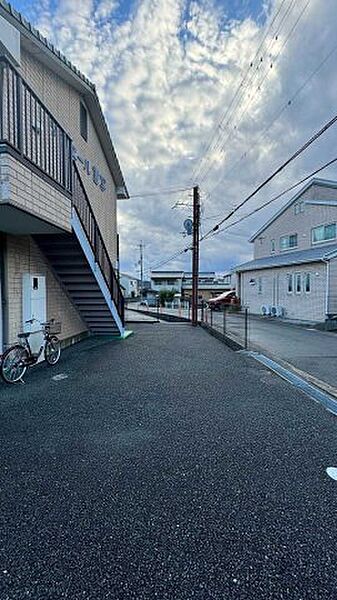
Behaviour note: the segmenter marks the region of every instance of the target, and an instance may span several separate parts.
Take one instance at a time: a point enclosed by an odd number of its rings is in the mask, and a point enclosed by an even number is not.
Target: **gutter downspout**
[[[7,300],[6,302],[7,296],[6,282],[5,263],[6,239],[4,234],[0,233],[0,355],[3,351],[4,344],[7,339]]]
[[[322,260],[326,265],[326,293],[325,306],[326,318],[329,318],[329,306],[330,278],[330,264],[329,260],[322,258]]]

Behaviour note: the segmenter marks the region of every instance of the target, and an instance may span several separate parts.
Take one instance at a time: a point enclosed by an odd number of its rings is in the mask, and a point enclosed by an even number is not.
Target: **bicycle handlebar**
[[[33,319],[26,320],[25,323],[28,324],[34,324],[32,323],[37,322],[42,326],[46,326],[51,324],[55,322],[55,319],[53,318],[46,322],[42,322],[35,318],[31,318]]]

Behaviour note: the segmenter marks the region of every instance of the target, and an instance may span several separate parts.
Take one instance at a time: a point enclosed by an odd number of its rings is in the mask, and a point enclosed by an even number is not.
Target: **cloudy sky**
[[[295,150],[337,112],[337,43],[336,38],[337,0],[126,0],[34,0],[17,0],[13,3],[78,66],[96,84],[130,194],[136,197],[119,203],[122,270],[135,273],[138,256],[137,245],[142,240],[145,244],[146,267],[156,266],[191,242],[182,235],[184,219],[191,216],[191,191],[159,194],[161,190],[178,190],[200,184],[202,203],[202,232],[207,231],[234,207]],[[220,272],[251,258],[252,248],[247,239],[290,196],[285,196],[279,202],[201,244],[201,268]],[[337,154],[336,125],[231,219],[247,214]],[[188,251],[161,268],[190,268],[191,255]],[[322,172],[322,178],[337,178],[337,166]]]

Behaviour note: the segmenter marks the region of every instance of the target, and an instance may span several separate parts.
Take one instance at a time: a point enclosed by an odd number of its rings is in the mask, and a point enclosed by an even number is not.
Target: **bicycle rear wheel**
[[[5,382],[8,383],[13,384],[17,382],[22,378],[26,371],[29,357],[27,350],[23,346],[19,345],[15,345],[8,349],[3,355],[1,365],[1,375]]]
[[[56,364],[58,361],[60,357],[61,351],[60,341],[56,336],[52,336],[46,341],[44,353],[45,359],[48,364],[52,366]]]

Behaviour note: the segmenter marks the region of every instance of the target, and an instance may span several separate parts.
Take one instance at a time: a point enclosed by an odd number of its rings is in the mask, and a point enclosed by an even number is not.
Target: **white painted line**
[[[328,467],[326,470],[328,476],[335,480],[337,480],[337,468],[333,467]]]
[[[52,377],[52,380],[56,381],[60,381],[68,378],[68,375],[64,373],[61,373]]]

